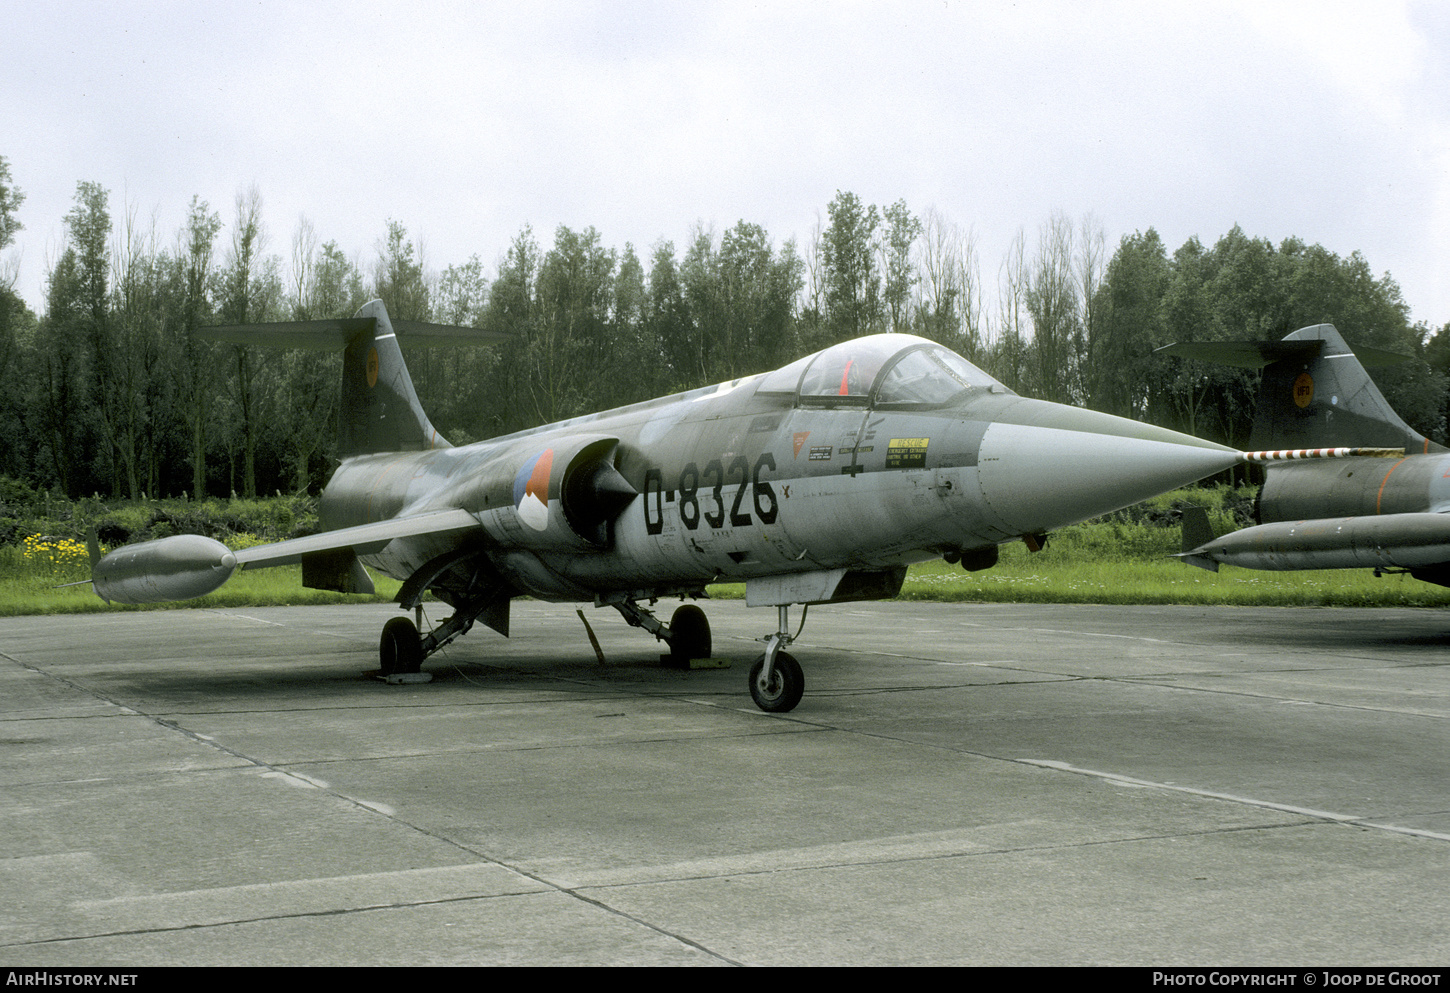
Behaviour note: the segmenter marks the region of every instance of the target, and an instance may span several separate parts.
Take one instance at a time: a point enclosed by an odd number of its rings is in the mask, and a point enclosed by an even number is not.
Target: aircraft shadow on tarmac
[[[630,688],[666,693],[682,691],[739,695],[730,673],[749,664],[743,653],[720,668],[687,670],[664,665],[657,652],[610,652],[602,664],[586,644],[582,651],[568,648],[545,654],[535,651],[490,653],[487,658],[470,657],[471,651],[455,652],[436,659],[428,683],[388,685],[370,665],[373,660],[366,652],[304,662],[280,657],[233,659],[221,654],[194,662],[181,671],[158,662],[128,668],[125,674],[93,676],[82,681],[108,694],[141,695],[174,701],[244,697],[262,699],[306,694],[310,698],[336,697],[339,703],[356,704],[361,696],[382,703],[450,691],[536,691],[552,683],[575,690],[591,688],[609,691]]]
[[[1396,630],[1392,621],[1372,621],[1351,629],[1346,625],[1317,626],[1297,625],[1239,632],[1228,629],[1223,644],[1230,649],[1238,645],[1258,647],[1280,646],[1293,647],[1295,655],[1312,654],[1315,649],[1332,652],[1422,647],[1440,649],[1450,644],[1450,620],[1437,632]],[[1407,663],[1418,663],[1421,659],[1414,657],[1402,660]]]

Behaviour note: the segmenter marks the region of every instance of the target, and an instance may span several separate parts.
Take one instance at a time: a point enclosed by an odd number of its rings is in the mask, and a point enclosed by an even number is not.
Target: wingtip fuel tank
[[[1184,551],[1179,557],[1214,572],[1219,563],[1253,569],[1276,571],[1315,569],[1383,568],[1422,569],[1450,561],[1450,522],[1443,513],[1409,513],[1375,517],[1345,517],[1270,523],[1242,529]]]
[[[237,558],[222,542],[199,535],[177,535],[115,549],[102,557],[93,568],[92,581],[95,592],[105,601],[129,604],[145,604],[191,599],[211,593],[227,581],[237,569]]]

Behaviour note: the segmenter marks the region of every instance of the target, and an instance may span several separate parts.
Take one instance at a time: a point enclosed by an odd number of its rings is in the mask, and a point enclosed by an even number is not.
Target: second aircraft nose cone
[[[1009,420],[995,421],[984,432],[978,455],[978,481],[989,518],[1008,535],[1032,533],[1086,520],[1136,503],[1226,469],[1242,461],[1238,451],[1186,435],[1107,414],[1040,401],[1024,401]]]

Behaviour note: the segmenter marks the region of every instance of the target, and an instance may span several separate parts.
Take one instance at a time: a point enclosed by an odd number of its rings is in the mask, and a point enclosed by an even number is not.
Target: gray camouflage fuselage
[[[712,581],[744,581],[749,606],[776,605],[776,629],[747,678],[752,698],[765,711],[786,712],[798,703],[805,682],[790,653],[789,605],[890,597],[899,591],[909,563],[940,556],[974,570],[994,564],[998,544],[1024,537],[1035,548],[1043,532],[1121,508],[1239,463],[1242,453],[1170,431],[1091,411],[1019,397],[958,355],[925,339],[889,333],[840,343],[769,373],[455,448],[437,433],[419,403],[396,340],[396,328],[424,338],[455,339],[463,329],[392,322],[376,300],[348,320],[214,329],[221,341],[344,349],[339,447],[342,459],[321,501],[322,533],[232,552],[210,539],[170,538],[112,551],[93,566],[93,587],[104,599],[138,603],[200,596],[217,588],[237,569],[301,563],[303,585],[349,592],[372,592],[365,564],[403,581],[396,601],[421,617],[426,593],[454,606],[454,614],[423,635],[412,620],[396,616],[382,628],[378,671],[388,680],[417,676],[423,660],[480,621],[507,635],[510,599],[522,595],[605,604],[667,644],[675,664],[710,657],[709,622],[695,604],[681,605],[666,625],[639,603],[665,596],[700,597]]]
[[[833,570],[887,570],[945,554],[979,549],[1100,515],[1232,465],[1238,452],[1166,430],[1082,409],[1022,398],[987,379],[938,404],[876,402],[868,395],[846,397],[765,391],[768,377],[754,377],[463,447],[354,457],[341,464],[323,496],[322,515],[328,529],[459,507],[478,519],[482,535],[434,535],[400,540],[362,559],[390,575],[405,577],[467,542],[477,542],[494,569],[490,579],[546,599],[587,600],[624,588],[639,597],[698,592],[709,582]],[[612,467],[633,494],[612,519],[588,515],[587,496],[571,504],[565,473],[602,471]],[[520,470],[543,452],[553,453],[548,513],[542,530],[525,521],[514,492]],[[928,347],[923,340],[897,335],[900,348]]]

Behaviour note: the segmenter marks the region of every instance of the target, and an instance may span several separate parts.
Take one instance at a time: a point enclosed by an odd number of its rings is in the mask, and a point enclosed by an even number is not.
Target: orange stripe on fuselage
[[[1392,473],[1406,460],[1402,458],[1397,461],[1386,474],[1378,490],[1376,502],[1376,515],[1381,513],[1380,508],[1384,489]]]

